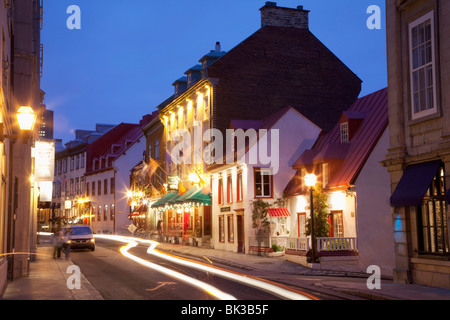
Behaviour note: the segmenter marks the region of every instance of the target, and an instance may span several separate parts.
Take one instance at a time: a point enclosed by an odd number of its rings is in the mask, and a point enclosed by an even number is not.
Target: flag
[[[149,160],[149,176],[151,177],[156,171],[159,166],[159,165],[155,160],[150,157]]]

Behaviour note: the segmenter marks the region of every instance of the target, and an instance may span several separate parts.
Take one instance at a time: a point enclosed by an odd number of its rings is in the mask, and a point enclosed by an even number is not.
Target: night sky
[[[162,0],[44,0],[44,26],[41,40],[44,47],[44,69],[41,87],[46,93],[45,103],[48,109],[54,110],[54,138],[65,142],[74,139],[74,129],[94,129],[96,123],[118,124],[122,122],[137,123],[143,115],[155,111],[157,106],[173,93],[172,82],[184,75],[184,71],[197,64],[201,57],[214,48],[216,41],[220,41],[224,51],[229,51],[260,28],[260,9],[266,1],[248,0]],[[276,0],[278,6],[295,8],[299,5],[310,11],[310,31],[353,71],[363,82],[361,97],[386,86],[385,0]],[[381,10],[381,29],[369,30],[365,23],[371,15],[365,12],[370,5],[378,5]],[[81,29],[68,29],[66,23],[71,14],[65,12],[70,5],[77,5],[81,10]]]

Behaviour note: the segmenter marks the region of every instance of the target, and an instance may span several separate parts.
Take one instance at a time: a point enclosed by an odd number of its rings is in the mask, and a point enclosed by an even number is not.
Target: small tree
[[[253,223],[252,225],[254,229],[255,227],[255,234],[259,234],[260,232],[268,227],[270,223],[266,213],[267,213],[267,209],[271,206],[270,204],[260,199],[259,199],[252,202],[252,219]]]
[[[327,194],[323,192],[322,187],[320,186],[316,186],[313,191],[313,201],[314,223],[314,231],[315,237],[328,237],[329,235],[331,225],[328,221],[328,214],[327,210],[328,206],[327,201]],[[311,217],[307,219],[306,228],[306,234],[311,236]]]

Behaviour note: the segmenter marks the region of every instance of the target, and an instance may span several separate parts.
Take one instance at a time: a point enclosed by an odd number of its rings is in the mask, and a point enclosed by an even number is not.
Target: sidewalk
[[[65,260],[64,257],[57,259],[53,259],[52,254],[53,247],[46,245],[38,246],[36,261],[30,263],[30,273],[29,277],[14,280],[9,282],[3,296],[0,300],[104,300],[101,296],[83,275],[81,275],[81,284],[80,289],[74,289],[70,290],[67,285],[67,279],[75,273],[67,273],[68,267],[74,264],[69,260]]]
[[[217,266],[221,266],[242,273],[282,283],[297,289],[301,288],[314,291],[344,299],[422,300],[450,300],[450,290],[416,285],[398,284],[388,280],[382,281],[380,290],[374,289],[368,289],[366,283],[369,274],[317,270],[313,270],[286,260],[282,257],[270,257],[240,254],[225,251],[164,243],[160,243],[157,249],[171,254],[183,256]],[[85,277],[81,274],[81,289],[70,290],[67,286],[67,278],[73,274],[67,273],[67,268],[73,263],[62,258],[56,259],[51,258],[52,246],[38,246],[37,261],[30,264],[30,277],[16,280],[9,283],[3,296],[0,300],[104,300]]]

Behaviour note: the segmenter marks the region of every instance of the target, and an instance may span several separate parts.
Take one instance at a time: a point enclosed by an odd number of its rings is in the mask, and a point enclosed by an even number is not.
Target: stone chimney
[[[308,18],[309,10],[304,10],[302,6],[298,6],[296,9],[292,8],[278,7],[276,2],[266,2],[264,6],[260,9],[261,13],[261,27],[267,26],[271,26],[286,27],[308,29],[309,27]]]

